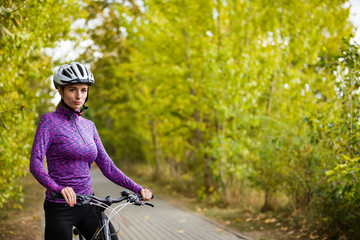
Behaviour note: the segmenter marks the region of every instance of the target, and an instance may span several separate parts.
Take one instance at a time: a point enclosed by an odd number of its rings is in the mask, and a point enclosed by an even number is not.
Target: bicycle
[[[97,197],[93,195],[76,195],[77,202],[76,205],[87,205],[87,204],[96,206],[99,218],[98,228],[92,238],[92,240],[111,240],[111,236],[112,234],[109,227],[110,219],[115,216],[121,221],[121,220],[118,214],[126,205],[132,204],[138,206],[148,205],[149,206],[154,207],[152,203],[143,202],[142,196],[139,194],[131,194],[127,191],[121,191],[121,197],[114,199],[108,196],[103,199]],[[74,235],[79,235],[79,240],[86,240],[75,227],[73,231]],[[50,195],[54,198],[64,198],[61,194],[57,193],[53,193]],[[109,207],[113,204],[123,202],[121,201],[126,201],[126,203],[113,208]],[[105,212],[108,208],[111,212],[108,219]],[[118,230],[113,234],[117,234]]]

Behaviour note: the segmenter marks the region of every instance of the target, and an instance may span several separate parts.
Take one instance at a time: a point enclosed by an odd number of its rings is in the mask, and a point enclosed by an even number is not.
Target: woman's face
[[[61,96],[65,103],[66,104],[71,108],[76,111],[80,111],[79,110],[84,103],[88,93],[88,85],[79,83],[80,84],[74,84],[66,85],[63,90],[61,88],[57,88]]]

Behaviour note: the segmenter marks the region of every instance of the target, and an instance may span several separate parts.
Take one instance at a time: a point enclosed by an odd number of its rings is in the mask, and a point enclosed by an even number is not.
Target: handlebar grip
[[[143,200],[143,198],[141,194],[139,193],[136,194],[139,199],[142,200]],[[151,199],[155,198],[154,197],[154,194],[153,193]]]
[[[58,198],[63,199],[64,198],[62,194],[60,193],[52,192],[50,194],[52,199],[53,198]]]

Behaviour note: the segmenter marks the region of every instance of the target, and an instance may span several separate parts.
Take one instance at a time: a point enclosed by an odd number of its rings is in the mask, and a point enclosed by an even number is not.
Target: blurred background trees
[[[356,233],[359,211],[353,206],[359,199],[358,189],[359,123],[359,45],[351,39],[355,29],[349,20],[349,11],[345,0],[300,1],[220,0],[178,1],[147,0],[141,1],[6,1],[1,7],[0,125],[1,197],[0,202],[5,203],[19,192],[7,189],[18,175],[22,175],[27,164],[36,121],[41,114],[51,110],[52,91],[49,77],[57,64],[43,50],[61,40],[70,38],[77,43],[85,40],[92,42],[76,61],[90,63],[97,84],[90,91],[89,109],[86,116],[96,123],[106,149],[121,167],[138,163],[152,168],[155,178],[165,179],[178,188],[188,190],[200,200],[204,199],[213,203],[245,205],[249,200],[248,189],[256,190],[263,198],[262,211],[275,209],[277,196],[286,195],[292,209],[309,210],[330,229],[347,220]],[[77,34],[69,35],[71,23],[82,22],[71,29]],[[353,177],[344,179],[344,171]],[[343,204],[341,210],[337,208],[340,200]]]

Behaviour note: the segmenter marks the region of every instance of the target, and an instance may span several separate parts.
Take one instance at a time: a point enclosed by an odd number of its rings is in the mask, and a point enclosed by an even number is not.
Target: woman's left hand
[[[152,197],[152,192],[147,188],[143,188],[143,190],[142,188],[140,192],[142,197],[145,201],[146,201],[150,200]]]

